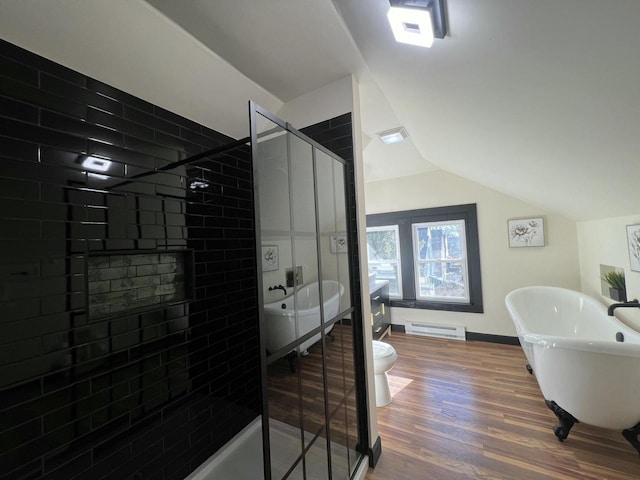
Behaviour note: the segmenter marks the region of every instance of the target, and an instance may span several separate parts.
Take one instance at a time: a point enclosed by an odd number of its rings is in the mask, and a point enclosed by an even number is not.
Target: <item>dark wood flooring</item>
[[[479,342],[443,340],[395,333],[383,340],[394,346],[399,358],[395,368],[389,372],[393,401],[389,406],[377,409],[379,434],[382,441],[382,455],[375,469],[368,469],[367,480],[536,479],[597,479],[620,480],[640,479],[640,456],[619,432],[576,423],[567,439],[562,443],[557,440],[552,430],[557,418],[547,409],[535,378],[525,370],[526,360],[520,347]]]

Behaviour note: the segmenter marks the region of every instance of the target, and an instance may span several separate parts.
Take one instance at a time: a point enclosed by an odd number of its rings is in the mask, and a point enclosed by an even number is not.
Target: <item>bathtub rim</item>
[[[640,357],[640,343],[622,342],[597,340],[575,339],[571,339],[564,337],[529,333],[523,336],[525,343],[551,348],[562,348],[581,351],[621,356]]]
[[[276,317],[280,317],[295,316],[296,312],[296,308],[281,308],[281,305],[294,296],[296,292],[313,284],[320,283],[319,281],[314,281],[300,286],[294,291],[278,300],[264,304],[263,307],[264,312]],[[339,288],[337,292],[323,302],[325,304],[337,298],[341,298],[345,289],[343,284],[336,280],[323,280],[323,282],[332,282],[338,284]],[[313,307],[305,308],[298,310],[298,314],[303,314],[320,313],[320,305],[314,305]]]
[[[582,292],[561,287],[547,286],[524,286],[516,289],[508,293],[505,298],[505,304],[514,323],[519,337],[524,342],[550,348],[561,348],[605,354],[640,357],[640,332],[631,328],[614,316],[608,316],[606,307],[596,299]],[[602,314],[605,321],[612,323],[615,329],[638,340],[637,343],[631,342],[621,342],[584,338],[573,338],[532,332],[521,319],[517,312],[517,308],[514,304],[513,298],[523,291],[535,291],[538,290],[551,290],[567,294],[575,298],[580,299],[592,306],[597,312]]]

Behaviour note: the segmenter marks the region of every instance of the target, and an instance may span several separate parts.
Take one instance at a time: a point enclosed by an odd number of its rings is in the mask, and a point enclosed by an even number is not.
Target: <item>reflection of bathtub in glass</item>
[[[269,353],[274,353],[312,330],[320,325],[319,282],[314,282],[300,288],[294,293],[277,301],[264,305],[265,320],[266,346]],[[344,292],[344,287],[339,282],[331,280],[324,280],[322,286],[324,301],[324,320],[330,320],[338,314],[341,296]],[[299,351],[304,354],[308,348],[320,339],[320,332],[300,344]],[[294,307],[294,295],[297,300],[297,316]],[[332,330],[333,325],[324,331],[328,333]],[[296,317],[298,325],[296,330]]]

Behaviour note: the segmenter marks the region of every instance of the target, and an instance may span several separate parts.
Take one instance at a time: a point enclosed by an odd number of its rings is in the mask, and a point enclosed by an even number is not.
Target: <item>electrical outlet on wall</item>
[[[295,277],[295,283],[294,278],[293,268],[286,268],[286,286],[291,287],[298,286],[303,284],[303,275],[302,266],[296,266],[295,269],[296,272]]]

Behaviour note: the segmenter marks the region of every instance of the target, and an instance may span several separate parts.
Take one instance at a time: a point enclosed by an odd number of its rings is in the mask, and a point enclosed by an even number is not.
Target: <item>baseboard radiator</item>
[[[408,334],[432,337],[449,339],[465,341],[466,339],[465,327],[461,326],[455,326],[439,325],[416,322],[407,322],[405,326],[405,332]]]

